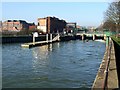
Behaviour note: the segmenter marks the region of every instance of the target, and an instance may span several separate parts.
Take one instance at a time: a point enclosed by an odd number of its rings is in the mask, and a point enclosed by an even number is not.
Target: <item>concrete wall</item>
[[[118,76],[117,69],[118,68],[116,64],[117,64],[116,59],[115,52],[116,54],[115,49],[115,47],[113,43],[112,44],[111,49],[108,48],[110,47],[106,47],[106,49],[102,62],[100,66],[97,74],[92,87],[92,90],[96,90],[96,88],[97,88],[101,89],[106,90],[110,89],[111,90],[119,88],[119,80]],[[108,56],[109,55],[111,56]]]
[[[115,52],[116,60],[117,69],[119,82],[119,87],[120,85],[120,46],[113,40],[115,48]]]
[[[15,37],[2,37],[2,41],[3,45],[5,43],[23,43],[32,42],[33,41],[33,37],[31,36],[15,36],[17,37],[13,36]],[[36,41],[45,41],[46,40],[46,36],[39,36],[41,37],[36,37]]]

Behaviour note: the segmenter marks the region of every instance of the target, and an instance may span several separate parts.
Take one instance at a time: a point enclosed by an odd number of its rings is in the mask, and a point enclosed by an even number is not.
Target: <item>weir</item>
[[[80,33],[77,33],[76,36],[81,36],[82,38],[82,40],[89,39],[91,38],[91,40],[101,39],[106,40],[106,36],[107,38],[106,34],[96,34],[92,33],[94,34],[82,33],[84,34]]]

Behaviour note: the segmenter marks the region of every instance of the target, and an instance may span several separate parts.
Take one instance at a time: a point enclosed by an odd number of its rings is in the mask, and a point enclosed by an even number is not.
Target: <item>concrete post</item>
[[[48,43],[48,34],[46,34],[46,40]]]
[[[83,33],[82,36],[82,40],[86,39],[85,38]]]
[[[52,34],[50,34],[50,42],[52,42]]]
[[[58,42],[60,40],[60,36],[58,32]]]
[[[104,35],[104,39],[105,41],[107,36],[105,35]]]
[[[95,40],[95,34],[93,34],[93,40]]]
[[[33,45],[35,45],[35,38],[33,34]]]

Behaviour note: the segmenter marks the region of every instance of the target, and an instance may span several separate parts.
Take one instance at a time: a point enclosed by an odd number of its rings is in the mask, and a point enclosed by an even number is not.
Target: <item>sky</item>
[[[107,9],[109,5],[109,3],[107,2],[2,2],[2,18],[0,18],[0,20],[4,21],[7,20],[25,20],[30,23],[35,22],[36,25],[37,23],[37,19],[39,18],[43,18],[49,16],[53,16],[58,18],[61,19],[65,20],[67,22],[75,22],[78,24],[76,25],[85,26],[99,26],[102,22],[104,18],[104,13]]]

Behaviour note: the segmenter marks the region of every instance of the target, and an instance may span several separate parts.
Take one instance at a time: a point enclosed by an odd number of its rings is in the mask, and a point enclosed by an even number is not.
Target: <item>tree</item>
[[[116,31],[116,24],[115,23],[110,21],[106,21],[105,23],[104,21],[103,28],[111,31]]]
[[[105,13],[105,21],[103,26],[106,27],[111,30],[113,29],[117,29],[115,31],[118,33],[120,30],[120,1],[116,2],[114,2],[110,3],[110,4],[106,12]]]

